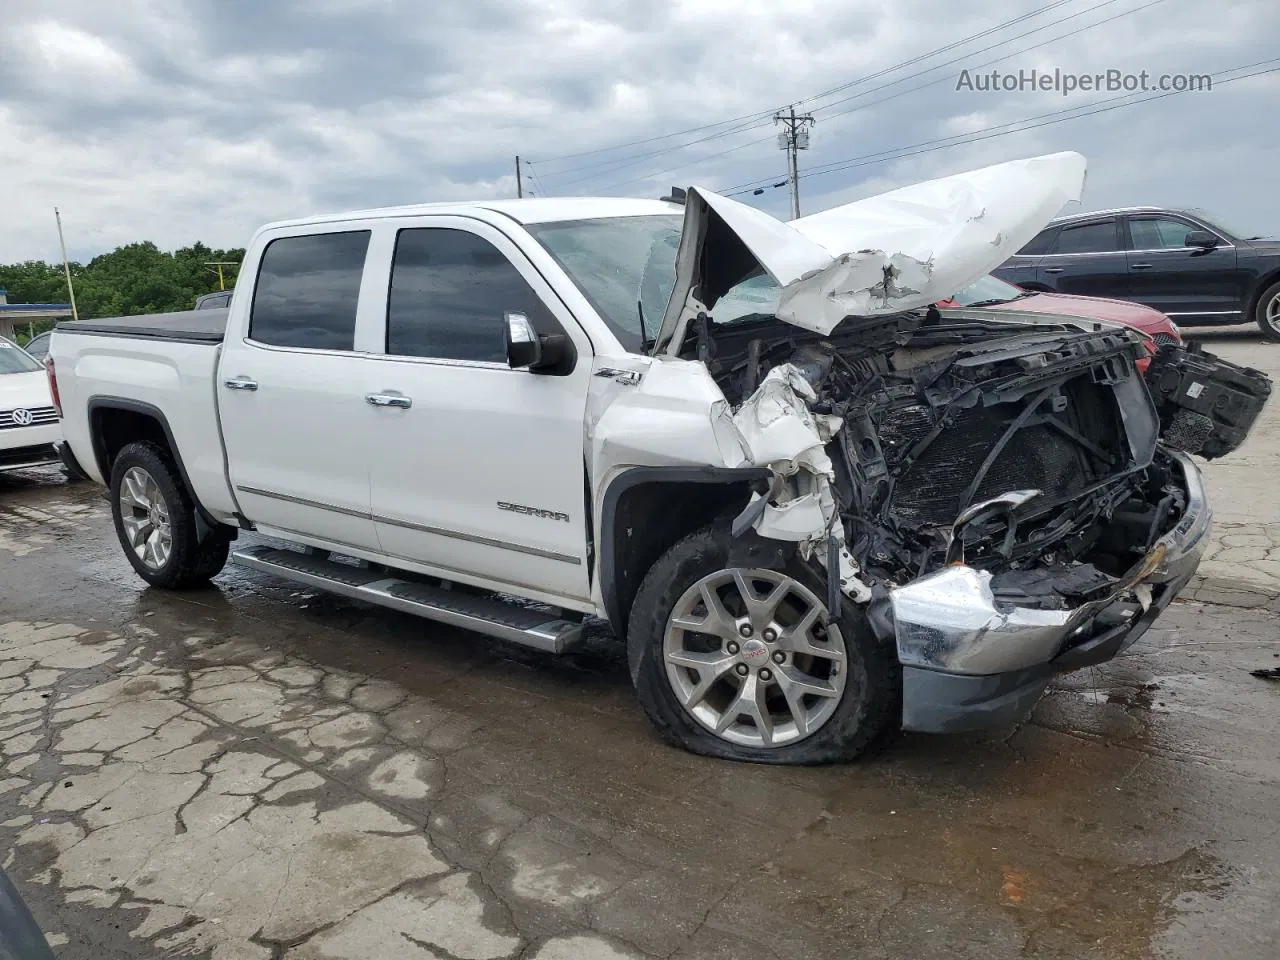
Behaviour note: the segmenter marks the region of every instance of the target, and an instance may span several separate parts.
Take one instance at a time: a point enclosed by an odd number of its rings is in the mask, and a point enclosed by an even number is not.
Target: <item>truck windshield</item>
[[[40,364],[10,341],[0,337],[0,375],[35,372],[42,369]]]
[[[651,340],[657,333],[675,282],[675,262],[684,216],[660,214],[554,222],[529,225],[526,230],[537,239],[572,279],[627,350],[642,353],[645,339]],[[642,310],[645,336],[640,331]]]

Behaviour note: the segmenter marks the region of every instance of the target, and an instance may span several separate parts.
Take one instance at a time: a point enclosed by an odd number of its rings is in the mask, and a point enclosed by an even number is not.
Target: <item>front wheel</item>
[[[1259,299],[1256,311],[1256,321],[1264,337],[1274,341],[1280,341],[1280,281],[1266,289]]]
[[[195,507],[168,452],[156,443],[140,442],[127,445],[113,462],[110,481],[110,497],[113,519],[118,538],[127,558],[137,573],[151,585],[162,588],[178,589],[202,584],[221,571],[228,557],[231,536],[223,529],[214,529],[200,541],[196,521]]]
[[[732,568],[728,566],[728,533],[717,527],[706,527],[681,540],[653,565],[637,593],[629,621],[627,646],[630,671],[642,706],[664,739],[693,752],[729,759],[768,763],[813,764],[852,760],[898,724],[902,682],[895,652],[877,641],[859,610],[849,610],[836,621],[822,601],[820,580],[806,567],[777,570]]]

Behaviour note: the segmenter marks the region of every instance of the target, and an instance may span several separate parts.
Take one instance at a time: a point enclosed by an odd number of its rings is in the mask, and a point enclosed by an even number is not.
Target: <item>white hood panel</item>
[[[1087,163],[1079,153],[1065,152],[999,164],[902,188],[785,223],[757,209],[697,187],[690,187],[677,273],[688,285],[679,284],[658,341],[676,352],[694,311],[686,306],[688,290],[696,287],[706,234],[705,210],[712,210],[782,288],[777,316],[784,321],[825,335],[847,316],[874,316],[918,308],[947,297],[995,267],[1031,240],[1068,203],[1081,199]]]
[[[828,251],[835,260],[827,269],[797,282],[783,284],[779,319],[827,334],[844,316],[885,314],[920,307],[944,298],[989,272],[1030,241],[1068,203],[1082,198],[1087,162],[1079,153],[1067,152],[1004,163],[895,190],[793,221],[789,226]]]

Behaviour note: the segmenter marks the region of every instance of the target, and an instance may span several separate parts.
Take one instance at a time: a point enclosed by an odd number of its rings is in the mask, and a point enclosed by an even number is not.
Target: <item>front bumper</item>
[[[0,470],[18,469],[57,461],[58,457],[54,445],[62,437],[60,424],[56,423],[17,428],[7,427],[0,431]]]
[[[1188,506],[1176,525],[1101,598],[1068,610],[1047,610],[998,604],[990,588],[991,574],[957,564],[895,590],[889,595],[898,653],[903,669],[903,728],[928,732],[950,732],[1003,726],[1026,717],[1053,674],[1108,661],[1137,641],[1192,577],[1206,548],[1212,517],[1199,470],[1186,454],[1168,453],[1182,469]]]

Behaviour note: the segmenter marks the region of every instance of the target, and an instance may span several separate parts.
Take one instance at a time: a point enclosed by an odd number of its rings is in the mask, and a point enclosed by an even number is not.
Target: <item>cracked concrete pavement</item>
[[[623,656],[602,630],[574,655],[554,659],[229,567],[210,589],[171,595],[143,588],[119,554],[99,492],[40,470],[0,479],[0,834],[9,871],[62,957],[332,960],[379,957],[560,960],[791,958],[1263,958],[1280,942],[1280,685],[1251,677],[1248,670],[1280,665],[1280,613],[1266,573],[1280,509],[1261,496],[1280,450],[1275,406],[1263,431],[1237,456],[1209,467],[1220,524],[1214,558],[1195,587],[1125,659],[1057,682],[1026,724],[987,736],[902,738],[879,758],[841,768],[777,769],[718,763],[659,745],[632,698]],[[1257,342],[1226,342],[1223,352],[1259,357]],[[1280,347],[1265,347],[1275,373],[1280,373]]]

